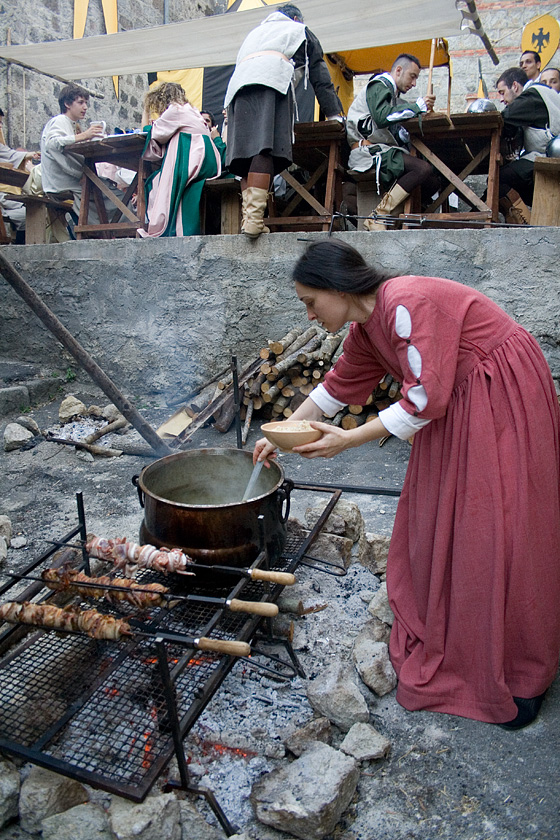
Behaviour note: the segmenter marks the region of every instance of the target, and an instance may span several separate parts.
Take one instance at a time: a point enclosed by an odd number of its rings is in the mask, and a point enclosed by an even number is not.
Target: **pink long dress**
[[[432,421],[416,434],[392,535],[387,574],[389,598],[395,617],[389,652],[399,679],[396,699],[408,710],[433,710],[496,723],[512,720],[518,711],[511,697],[534,697],[547,690],[557,671],[560,646],[560,411],[550,371],[536,340],[483,294],[450,280],[422,277],[397,277],[381,285],[373,313],[364,325],[353,325],[341,358],[324,382],[329,394],[345,403],[362,404],[386,370],[402,384],[404,411]]]

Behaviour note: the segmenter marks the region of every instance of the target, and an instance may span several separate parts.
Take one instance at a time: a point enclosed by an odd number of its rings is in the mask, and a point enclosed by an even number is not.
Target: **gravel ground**
[[[338,840],[435,840],[528,840],[534,838],[556,840],[560,836],[558,806],[560,795],[558,778],[560,686],[558,679],[547,695],[540,717],[533,725],[515,734],[494,726],[452,716],[424,712],[408,713],[396,703],[394,692],[378,700],[368,693],[372,724],[393,741],[391,753],[386,761],[365,763],[354,801],[332,836]],[[9,550],[6,568],[19,569],[44,549],[48,539],[56,539],[73,527],[76,520],[75,492],[83,490],[88,531],[136,539],[143,515],[131,479],[151,459],[128,456],[86,462],[71,448],[43,442],[30,450],[11,453],[0,452],[0,513],[10,517],[15,535],[25,537],[25,547]],[[391,438],[382,448],[374,444],[365,451],[344,453],[334,461],[305,461],[290,454],[279,458],[287,477],[297,481],[397,488],[402,484],[409,454],[409,444]],[[358,609],[356,595],[365,588],[363,567],[352,566],[346,578],[314,577],[321,593],[335,608],[302,620],[312,638],[330,639],[324,662],[338,655],[336,637],[353,631],[341,617],[349,608]],[[343,497],[358,503],[369,531],[390,535],[396,507],[396,498],[346,493]],[[235,446],[235,432],[222,435],[210,428],[198,431],[191,448]],[[79,379],[66,388],[88,404],[105,405],[107,401],[91,383]],[[248,835],[257,840],[279,840],[288,836],[255,823],[239,805]],[[56,426],[59,400],[29,412],[42,429]],[[172,413],[168,408],[147,404],[139,407],[150,422],[157,426]],[[301,519],[307,506],[317,500],[317,495],[297,492],[293,497],[292,514]],[[225,763],[222,774],[250,781],[250,769],[232,760]],[[300,656],[309,674],[321,665],[305,649]],[[0,830],[0,840],[15,840],[26,837],[18,828]],[[236,693],[235,670],[221,689]],[[260,708],[260,724],[267,727],[267,706]],[[296,698],[304,693],[298,683],[293,689]],[[247,448],[256,440],[258,429],[251,433]],[[286,699],[284,714],[289,722],[289,704]],[[125,440],[134,441],[136,433],[128,433]],[[222,692],[216,699],[216,710],[220,707]]]

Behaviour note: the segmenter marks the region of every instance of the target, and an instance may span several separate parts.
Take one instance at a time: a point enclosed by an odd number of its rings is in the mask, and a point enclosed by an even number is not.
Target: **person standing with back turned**
[[[313,33],[304,25],[302,14],[296,6],[287,3],[268,15],[262,23],[248,34],[239,51],[235,70],[230,80],[225,97],[228,125],[226,164],[230,172],[241,177],[242,201],[242,232],[253,239],[269,231],[263,221],[271,179],[292,164],[295,87],[302,77],[312,85],[322,110],[328,119],[338,118],[342,111],[342,105],[334,89],[323,55],[321,45]]]

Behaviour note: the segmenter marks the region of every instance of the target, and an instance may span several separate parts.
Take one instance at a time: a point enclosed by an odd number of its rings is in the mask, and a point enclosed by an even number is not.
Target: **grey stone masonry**
[[[156,394],[176,402],[225,368],[235,351],[240,366],[252,362],[269,339],[280,338],[294,326],[306,326],[306,313],[295,293],[291,279],[292,267],[309,241],[328,236],[322,233],[264,235],[254,244],[239,236],[194,237],[156,240],[89,241],[7,248],[6,254],[25,279],[121,390],[130,396]],[[360,232],[336,234],[360,250],[367,260],[393,273],[447,277],[484,292],[535,336],[542,348],[557,381],[560,377],[560,286],[557,279],[557,254],[560,237],[560,228],[505,229]],[[0,356],[37,365],[46,378],[54,370],[64,371],[75,362],[1,276],[3,303],[0,328]]]

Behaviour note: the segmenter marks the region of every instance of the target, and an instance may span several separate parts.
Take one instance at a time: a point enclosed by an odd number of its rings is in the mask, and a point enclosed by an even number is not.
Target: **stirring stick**
[[[257,482],[264,463],[264,461],[257,461],[254,467],[248,483],[241,501],[244,501],[251,498]]]

